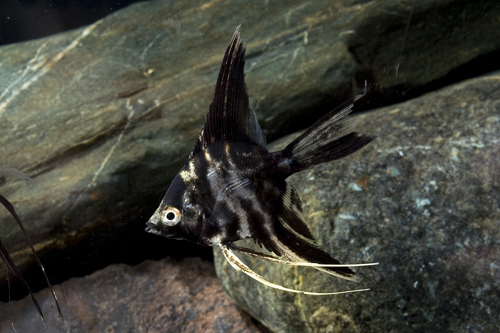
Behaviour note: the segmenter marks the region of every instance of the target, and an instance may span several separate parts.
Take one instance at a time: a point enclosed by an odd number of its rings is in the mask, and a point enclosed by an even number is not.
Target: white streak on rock
[[[42,56],[40,59],[40,54],[46,44],[43,44],[37,51],[36,55],[28,63],[28,64],[19,77],[12,83],[9,86],[0,96],[0,101],[7,95],[4,101],[0,103],[0,118],[2,117],[8,106],[15,98],[46,74],[54,65],[64,58],[66,54],[76,47],[85,37],[89,35],[100,22],[99,21],[83,30],[79,37],[74,40],[61,51],[56,54],[51,60],[45,60]],[[22,80],[31,72],[36,72],[28,80],[24,81]],[[20,87],[14,87],[19,83]]]

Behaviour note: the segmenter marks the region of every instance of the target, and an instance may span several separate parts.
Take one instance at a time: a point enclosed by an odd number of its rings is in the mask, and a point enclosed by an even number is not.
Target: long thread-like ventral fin
[[[370,289],[361,289],[344,291],[336,292],[310,292],[287,288],[273,283],[266,280],[258,274],[253,271],[238,258],[228,247],[224,245],[219,245],[226,259],[231,265],[234,268],[239,271],[241,271],[252,278],[265,285],[275,289],[296,293],[310,295],[324,296],[329,295],[334,295],[350,293],[365,291],[367,291]]]
[[[34,248],[33,244],[28,235],[21,220],[15,210],[13,205],[4,197],[0,194],[0,203],[6,208],[16,221],[32,251],[34,257],[41,269],[48,287],[49,287],[55,302],[61,320],[64,327],[64,320],[60,306],[55,292],[49,280],[44,267],[41,262]],[[41,311],[32,293],[24,279],[20,273],[12,260],[10,259],[11,262],[10,267],[15,268],[17,271],[19,276],[15,275],[19,278],[24,282],[44,322],[45,320]],[[6,249],[2,246],[2,257],[7,263],[6,259],[10,257]]]
[[[10,256],[7,250],[4,246],[0,240],[0,256],[6,264],[8,269],[16,278],[20,280],[23,285],[24,285],[30,296],[41,318],[46,326],[46,322],[44,316],[39,304],[26,281]]]
[[[350,264],[327,264],[315,263],[299,261],[294,261],[286,260],[282,259],[256,251],[251,249],[230,244],[228,247],[232,250],[246,255],[277,263],[282,264],[294,266],[313,267],[357,267],[374,266],[379,265],[379,262],[372,263]]]

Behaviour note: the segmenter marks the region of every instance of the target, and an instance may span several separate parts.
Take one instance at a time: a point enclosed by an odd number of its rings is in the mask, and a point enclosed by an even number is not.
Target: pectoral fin
[[[238,195],[234,195],[250,185],[250,180],[246,178],[235,182],[230,182],[225,184],[219,189],[214,207],[211,216],[214,220],[218,221],[222,224],[228,223],[237,218],[237,215],[235,214]]]
[[[217,245],[222,242],[234,241],[245,238],[245,230],[249,230],[246,224],[246,219],[242,217],[241,201],[250,196],[254,195],[252,191],[252,185],[249,179],[242,179],[240,180],[226,183],[219,189],[214,206],[211,213],[203,222],[203,228],[202,232],[203,238],[212,240],[209,242],[213,245]]]

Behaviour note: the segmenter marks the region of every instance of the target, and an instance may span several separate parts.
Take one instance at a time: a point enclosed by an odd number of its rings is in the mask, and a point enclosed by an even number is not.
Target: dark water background
[[[53,1],[47,0],[15,0],[10,1],[2,1],[1,6],[0,31],[0,45],[9,44],[43,37],[86,25],[90,24],[100,19],[113,12],[138,1],[130,0],[57,0]]]

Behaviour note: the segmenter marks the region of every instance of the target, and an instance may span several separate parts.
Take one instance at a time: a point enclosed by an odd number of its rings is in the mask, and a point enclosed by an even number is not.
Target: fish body
[[[374,138],[350,131],[346,118],[359,95],[347,101],[321,119],[281,151],[269,152],[266,147],[266,139],[258,123],[257,118],[248,97],[244,80],[244,47],[237,29],[225,54],[218,77],[213,101],[209,108],[205,124],[195,145],[184,166],[174,179],[157,210],[147,223],[146,231],[169,238],[187,240],[203,245],[221,247],[225,256],[233,266],[260,281],[265,281],[233,255],[234,251],[275,261],[279,260],[251,250],[238,247],[232,243],[242,239],[253,238],[256,243],[284,259],[283,263],[310,265],[327,273],[349,280],[357,280],[354,272],[317,246],[311,233],[302,218],[302,205],[296,190],[285,181],[292,174],[320,164],[347,156],[368,144]]]
[[[250,237],[249,228],[251,217],[243,201],[257,199],[251,191],[254,186],[266,186],[272,189],[272,174],[268,173],[269,168],[277,164],[275,156],[262,147],[236,143],[217,143],[189,159],[185,165],[174,179],[159,208],[151,220],[156,221],[161,220],[161,213],[166,218],[170,211],[166,208],[176,208],[180,211],[184,223],[178,223],[162,230],[162,235],[170,238],[183,239],[207,246],[213,246],[221,243],[232,242]],[[241,180],[247,179],[252,185],[243,186],[235,191],[228,189],[220,191],[226,184],[236,184]],[[217,222],[212,213],[229,208],[233,214],[226,217],[222,214]],[[242,200],[239,205],[235,204],[236,197]]]

